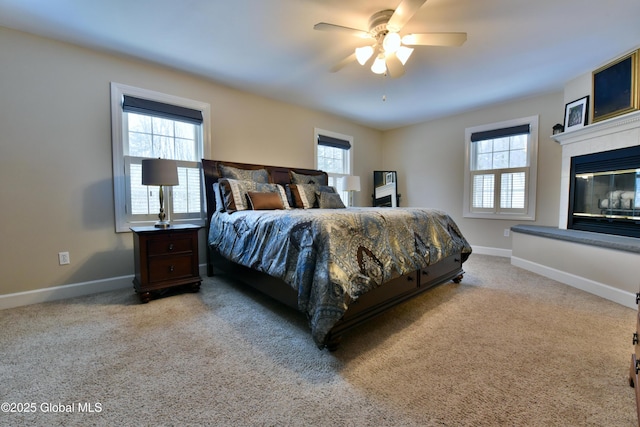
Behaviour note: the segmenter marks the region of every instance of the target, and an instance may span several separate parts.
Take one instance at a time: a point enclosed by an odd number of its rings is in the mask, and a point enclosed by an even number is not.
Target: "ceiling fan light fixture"
[[[396,52],[401,45],[401,39],[400,35],[396,32],[390,32],[385,35],[383,42],[383,47],[386,53],[392,53]]]
[[[366,62],[370,59],[374,52],[374,50],[372,46],[363,46],[365,47],[360,47],[355,49],[355,52],[356,58],[360,65],[365,65]]]
[[[414,50],[413,48],[410,48],[406,46],[400,46],[396,52],[395,52],[397,57],[404,66],[411,55]]]
[[[375,60],[372,66],[371,67],[371,71],[376,74],[381,74],[385,73],[387,68],[386,66],[386,62],[384,56],[385,55],[380,54]]]

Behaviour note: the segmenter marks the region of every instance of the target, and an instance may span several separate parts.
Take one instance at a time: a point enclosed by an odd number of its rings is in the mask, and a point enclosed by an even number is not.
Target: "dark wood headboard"
[[[215,210],[215,197],[213,191],[213,185],[220,178],[219,165],[221,164],[241,169],[255,170],[256,169],[266,169],[269,174],[271,182],[283,185],[291,183],[289,171],[293,171],[297,173],[309,175],[317,175],[321,174],[328,175],[324,171],[308,169],[251,164],[214,160],[202,159],[203,170],[205,183],[205,187],[207,202],[207,227],[209,223],[211,216]]]

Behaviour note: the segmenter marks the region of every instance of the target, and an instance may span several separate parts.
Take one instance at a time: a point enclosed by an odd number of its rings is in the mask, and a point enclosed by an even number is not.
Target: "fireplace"
[[[551,137],[562,146],[562,163],[559,220],[558,228],[626,236],[640,238],[640,110],[631,113],[588,125],[580,129]]]
[[[569,211],[567,228],[579,230],[634,237],[640,237],[640,146],[626,148],[585,155],[576,156],[571,159],[571,182],[569,198]]]

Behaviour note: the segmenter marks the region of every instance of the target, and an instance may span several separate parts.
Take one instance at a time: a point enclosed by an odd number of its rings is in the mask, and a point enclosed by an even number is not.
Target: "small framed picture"
[[[385,180],[386,184],[391,184],[395,182],[394,175],[394,173],[392,172],[387,172],[386,175]]]
[[[569,131],[584,127],[587,123],[588,111],[589,95],[566,104],[565,108],[564,131]]]
[[[604,120],[639,109],[638,70],[638,51],[633,52],[606,65],[593,72],[593,77],[592,82],[593,88],[593,122]]]

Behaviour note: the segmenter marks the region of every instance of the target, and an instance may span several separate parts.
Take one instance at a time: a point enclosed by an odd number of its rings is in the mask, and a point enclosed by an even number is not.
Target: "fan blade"
[[[397,57],[395,53],[387,55],[386,60],[387,71],[392,78],[396,78],[400,77],[405,74],[404,67],[401,62]]]
[[[462,32],[452,32],[450,33],[429,33],[411,34],[407,35],[402,38],[402,43],[406,45],[415,45],[438,46],[449,46],[447,47],[461,46],[467,39],[467,34]]]
[[[335,32],[339,32],[362,38],[372,38],[372,36],[366,31],[338,25],[322,22],[321,22],[314,25],[314,30]]]
[[[387,24],[387,29],[391,32],[399,32],[402,28],[413,16],[427,0],[403,0],[400,4],[395,10],[393,14],[389,20]]]
[[[329,71],[333,73],[337,72],[347,65],[351,62],[356,60],[356,56],[355,52],[354,52],[333,66]]]

